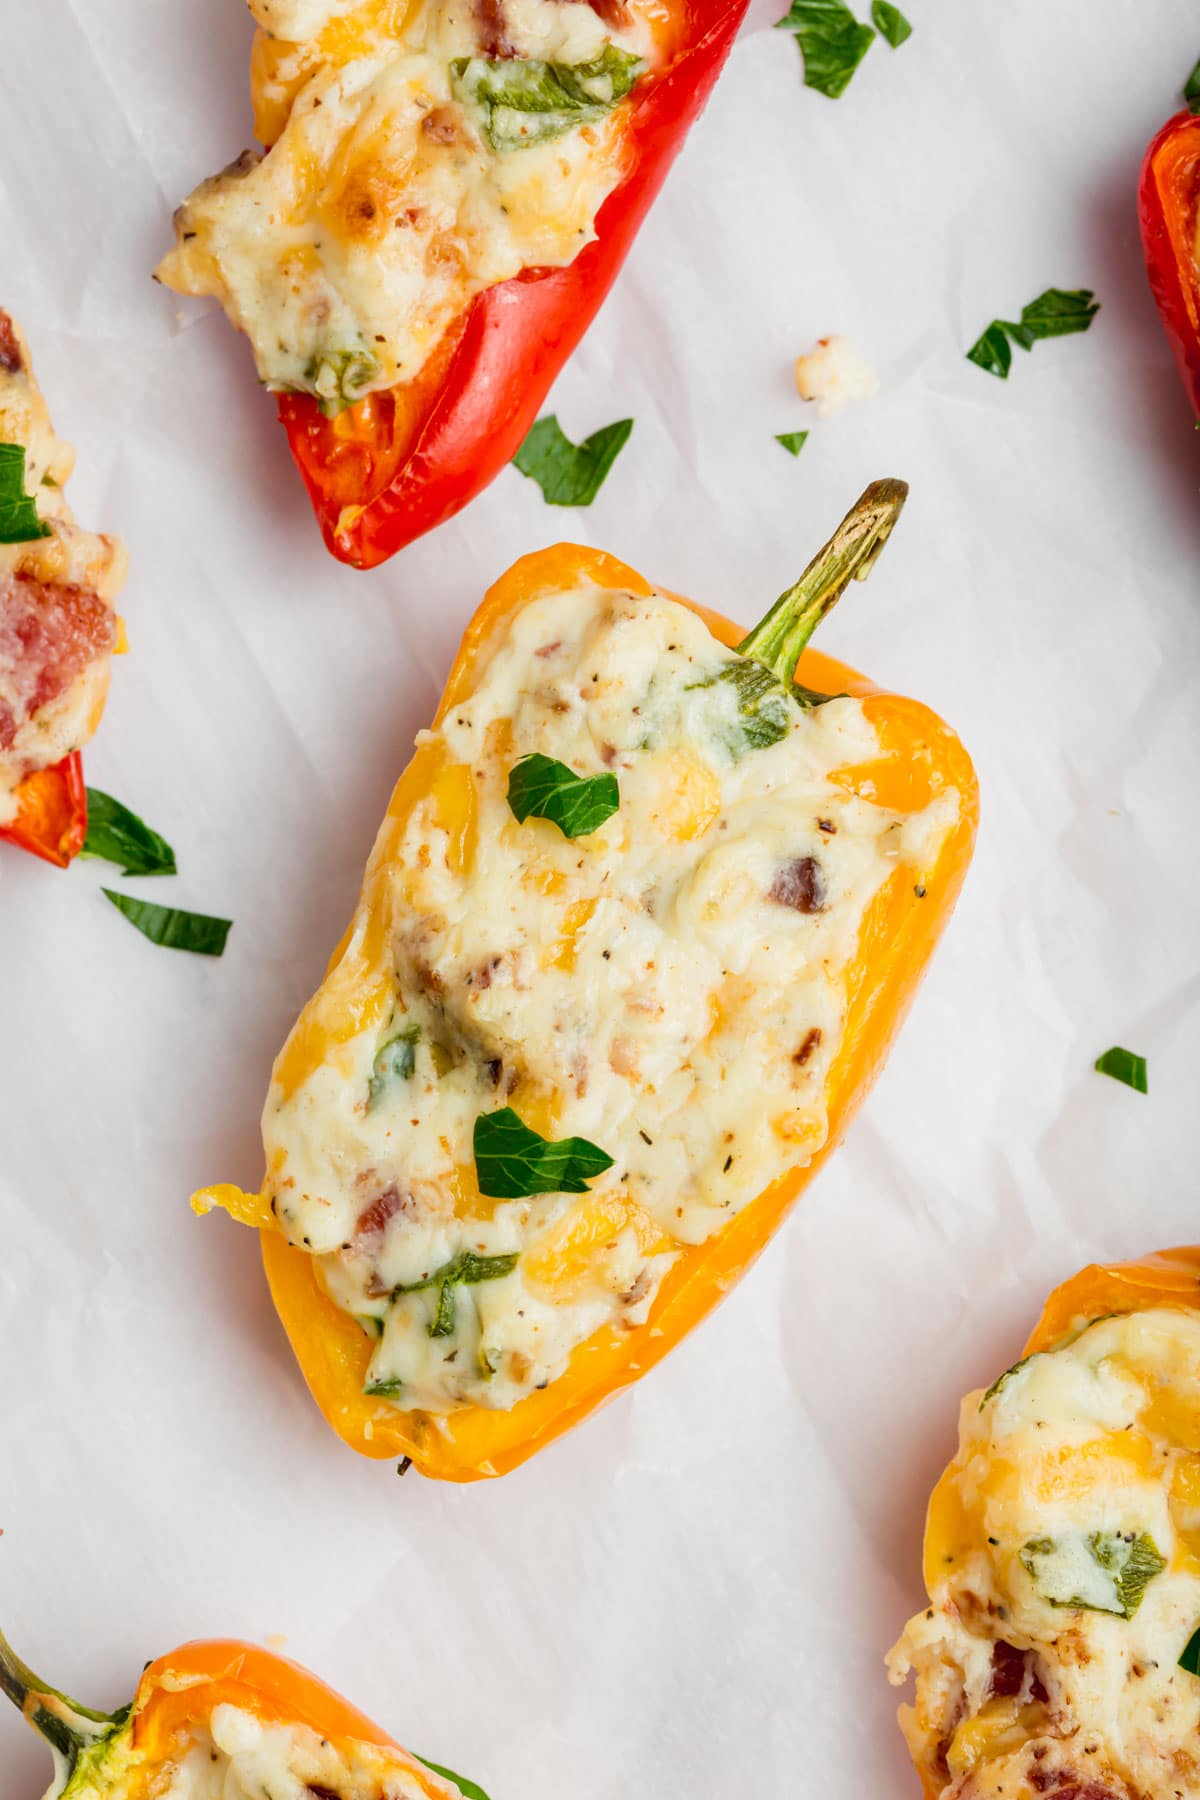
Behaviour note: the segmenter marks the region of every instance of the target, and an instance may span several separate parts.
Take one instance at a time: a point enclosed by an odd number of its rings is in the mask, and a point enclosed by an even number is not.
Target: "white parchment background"
[[[222,962],[154,950],[107,907],[95,863],[61,874],[10,852],[0,859],[0,1614],[14,1640],[51,1677],[97,1705],[126,1699],[144,1660],[195,1634],[274,1635],[404,1740],[482,1780],[497,1800],[912,1794],[880,1657],[916,1603],[924,1497],[952,1444],[957,1396],[1010,1361],[1047,1288],[1081,1262],[1198,1237],[1200,447],[1145,285],[1133,213],[1137,160],[1200,51],[1195,0],[907,0],[916,35],[897,53],[878,42],[837,104],[802,88],[798,53],[761,3],[600,320],[552,399],[573,436],[630,413],[636,431],[590,512],[554,511],[511,469],[466,514],[366,578],[327,558],[245,347],[214,311],[181,316],[148,276],[182,194],[251,140],[241,0],[4,0],[0,125],[0,300],[26,323],[57,422],[81,450],[72,499],[86,523],[123,532],[131,549],[130,643],[88,771],[173,840],[182,870],[171,899],[237,921]],[[378,818],[483,587],[519,553],[566,535],[607,546],[659,580],[748,622],[785,585],[871,477],[907,476],[913,499],[878,571],[826,628],[823,646],[943,711],[973,751],[983,785],[983,835],[963,900],[899,1048],[847,1144],[735,1297],[638,1390],[505,1481],[457,1491],[357,1459],[319,1421],[268,1304],[253,1242],[223,1220],[191,1217],[188,1192],[211,1178],[258,1182],[257,1117],[273,1054],[347,917]],[[1104,307],[1088,336],[1038,346],[1001,385],[962,359],[978,330],[1052,284],[1094,287]],[[882,373],[881,396],[822,426],[794,462],[772,436],[809,423],[790,383],[790,359],[828,330],[847,332]],[[0,1796],[27,1800],[46,1779],[43,1753],[15,1715],[0,1718]],[[1148,1099],[1090,1073],[1094,1056],[1115,1041],[1149,1056]]]

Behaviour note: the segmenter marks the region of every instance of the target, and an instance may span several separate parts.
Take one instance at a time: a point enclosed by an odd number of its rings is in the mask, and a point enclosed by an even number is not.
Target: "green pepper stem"
[[[737,648],[739,654],[762,663],[790,688],[800,656],[822,619],[830,612],[852,579],[863,580],[870,573],[900,514],[908,494],[908,484],[891,478],[872,482],[794,585],[785,591]]]
[[[82,1752],[109,1733],[127,1715],[99,1713],[84,1707],[41,1680],[14,1652],[4,1636],[0,1633],[0,1688],[65,1762],[67,1771],[71,1771]]]

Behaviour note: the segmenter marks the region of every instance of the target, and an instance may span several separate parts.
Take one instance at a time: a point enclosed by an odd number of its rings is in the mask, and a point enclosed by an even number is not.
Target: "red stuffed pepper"
[[[1151,287],[1194,410],[1200,416],[1200,116],[1184,111],[1172,118],[1152,141],[1143,163],[1139,193],[1139,217]]]
[[[0,310],[0,838],[64,868],[83,847],[87,827],[87,804],[79,751],[98,725],[107,695],[112,654],[122,647],[121,623],[114,606],[125,576],[126,556],[117,538],[89,533],[74,522],[63,490],[74,464],[74,451],[56,435],[34,376],[25,336],[8,314]]]
[[[262,157],[249,153],[195,191],[177,214],[177,244],[159,267],[159,278],[179,292],[214,295],[251,341],[260,380],[272,390],[329,549],[344,562],[368,569],[455,513],[487,485],[520,447],[554,378],[593,319],[676,152],[712,88],[746,8],[746,0],[432,0],[409,10],[368,0],[248,0],[260,27],[252,62],[257,131],[270,150]]]

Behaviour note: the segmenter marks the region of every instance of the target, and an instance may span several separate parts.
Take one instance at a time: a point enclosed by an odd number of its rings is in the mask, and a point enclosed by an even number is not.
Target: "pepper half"
[[[1200,417],[1200,117],[1185,111],[1174,116],[1155,137],[1144,156],[1139,187],[1139,221],[1151,289],[1194,411]]]
[[[960,796],[959,814],[919,881],[903,859],[876,894],[863,919],[856,952],[845,974],[845,1031],[825,1086],[828,1139],[813,1159],[776,1180],[706,1241],[684,1248],[662,1282],[644,1324],[627,1331],[606,1327],[575,1349],[563,1374],[505,1411],[468,1406],[443,1416],[405,1410],[362,1391],[372,1346],[361,1326],[323,1293],[309,1254],[285,1241],[265,1198],[222,1187],[203,1190],[192,1203],[202,1212],[217,1204],[245,1223],[257,1225],[272,1297],[313,1396],[337,1435],[367,1457],[406,1457],[428,1476],[462,1482],[507,1473],[644,1374],[705,1317],[746,1271],[841,1138],[883,1064],[961,886],[973,847],[978,811],[977,783],[969,758],[955,734],[922,703],[880,691],[859,673],[802,645],[848,583],[870,569],[907,492],[901,483],[875,483],[802,577],[749,636],[717,614],[692,606],[718,639],[793,679],[809,705],[832,693],[861,698],[880,745],[879,758],[837,772],[846,792],[902,814],[924,808],[936,794],[952,786]],[[522,609],[544,596],[586,582],[643,597],[654,592],[645,579],[607,553],[579,546],[560,545],[522,558],[487,594],[466,633],[444,691],[437,720],[472,694],[485,661]],[[275,1078],[289,1093],[333,1050],[358,1032],[379,982],[371,925],[348,931],[329,965],[338,975],[306,1008],[276,1063]],[[408,817],[438,776],[439,763],[431,744],[419,747],[395,790],[367,875],[397,857]]]
[[[30,775],[16,788],[17,814],[7,826],[0,826],[0,841],[7,841],[64,869],[82,849],[87,831],[87,798],[80,752],[76,751],[58,764]]]
[[[0,1687],[54,1751],[56,1779],[44,1800],[141,1800],[162,1790],[155,1780],[169,1769],[197,1728],[205,1728],[217,1706],[228,1705],[264,1724],[302,1727],[337,1748],[364,1744],[398,1753],[399,1767],[427,1800],[488,1800],[478,1785],[405,1751],[346,1700],[299,1665],[249,1643],[232,1640],[195,1640],[147,1665],[132,1703],[111,1715],[87,1709],[39,1679],[0,1636]],[[333,1793],[328,1787],[309,1785],[315,1797]]]
[[[477,296],[413,382],[366,398],[329,419],[310,395],[281,395],[279,414],[330,552],[340,560],[360,569],[374,568],[410,542],[454,515],[490,483],[522,445],[555,378],[585,333],[611,287],[673,160],[712,90],[747,8],[749,0],[685,0],[678,48],[667,66],[638,85],[629,103],[627,172],[596,215],[595,237],[567,267],[530,270]]]

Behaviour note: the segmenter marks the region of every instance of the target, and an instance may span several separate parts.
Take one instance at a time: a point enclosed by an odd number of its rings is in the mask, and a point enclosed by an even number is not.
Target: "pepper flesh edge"
[[[1184,111],[1171,118],[1149,145],[1141,169],[1138,199],[1139,220],[1150,286],[1195,414],[1200,415],[1200,220],[1200,117]]]
[[[11,823],[0,827],[0,841],[7,841],[61,868],[66,868],[83,847],[87,830],[87,804],[81,753],[76,751],[57,764],[29,775],[17,788],[18,811]]]
[[[612,285],[684,139],[711,92],[748,7],[748,0],[734,0],[714,9],[711,0],[687,8],[683,32],[696,27],[702,34],[679,50],[667,67],[633,90],[627,132],[629,169],[597,213],[594,237],[566,267],[529,270],[476,296],[415,382],[368,399],[329,421],[310,395],[280,395],[277,409],[329,550],[338,559],[362,570],[375,567],[419,536],[453,516],[488,485],[519,450],[554,380],[583,337]],[[384,483],[351,499],[329,472],[330,453],[345,452],[357,439],[370,466],[391,465]],[[383,440],[398,431],[404,446],[398,454]]]
[[[372,1458],[406,1457],[430,1477],[464,1482],[507,1473],[640,1377],[705,1317],[755,1260],[797,1198],[839,1143],[886,1057],[907,1011],[931,951],[954,905],[968,865],[977,824],[978,794],[973,767],[955,734],[921,703],[881,692],[855,671],[815,651],[805,651],[796,680],[822,691],[860,696],[881,740],[882,758],[866,767],[877,802],[906,811],[914,805],[912,782],[956,788],[961,813],[925,877],[925,896],[916,895],[909,865],[902,862],[867,914],[856,959],[848,973],[849,997],[844,1037],[830,1072],[827,1093],[829,1140],[808,1165],[781,1176],[711,1239],[682,1251],[665,1277],[644,1325],[621,1335],[607,1327],[574,1350],[564,1374],[505,1413],[471,1406],[443,1418],[406,1412],[362,1393],[371,1340],[320,1290],[309,1255],[272,1229],[262,1231],[262,1252],[272,1298],[314,1398],[332,1428],[354,1449]],[[562,544],[520,559],[488,592],[465,634],[434,723],[475,688],[477,669],[518,609],[541,595],[589,582],[647,596],[650,584],[618,560],[592,548]],[[419,752],[398,782],[389,810],[389,823],[408,812],[420,766]],[[696,612],[722,642],[733,648],[743,634],[740,627],[676,595]],[[385,852],[385,830],[368,864],[367,883]],[[349,938],[349,931],[330,962],[335,967]]]
[[[351,1739],[404,1753],[429,1800],[445,1800],[458,1792],[421,1763],[341,1695],[297,1663],[242,1640],[194,1640],[158,1659],[147,1668],[139,1683],[131,1720],[134,1749],[163,1758],[198,1716],[210,1716],[214,1707],[225,1702],[273,1723],[300,1724],[333,1741]]]

